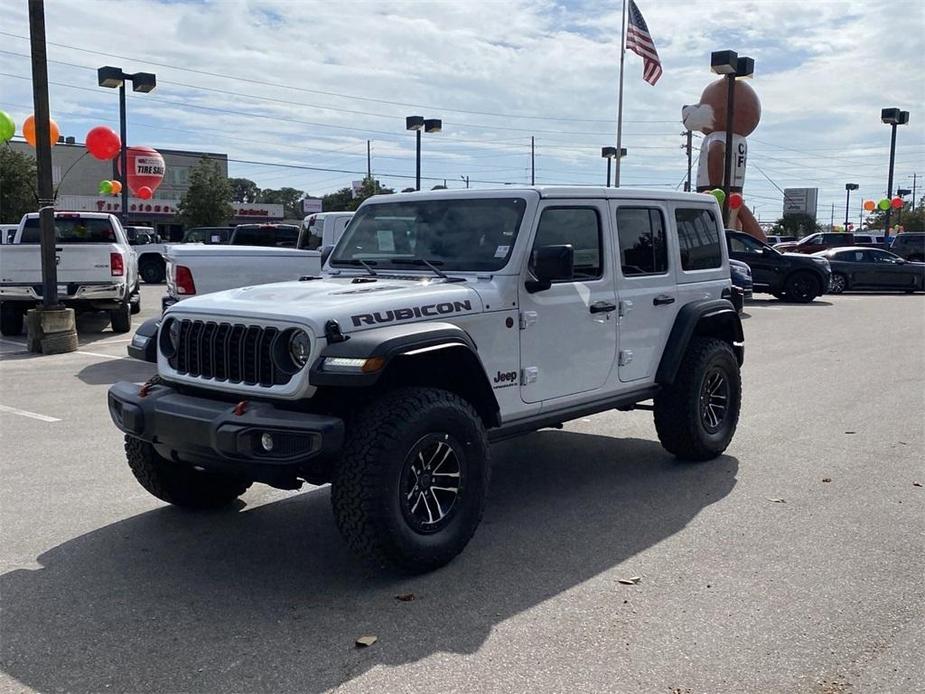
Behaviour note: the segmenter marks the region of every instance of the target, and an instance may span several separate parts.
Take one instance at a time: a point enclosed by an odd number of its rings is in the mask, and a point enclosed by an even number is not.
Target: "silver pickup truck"
[[[137,257],[118,218],[106,213],[72,212],[55,212],[55,243],[59,302],[79,312],[108,311],[113,332],[128,332],[131,328],[131,315],[140,311],[140,301]],[[5,337],[22,333],[24,314],[42,301],[43,286],[41,268],[39,215],[31,212],[22,218],[12,244],[0,245],[0,331]]]

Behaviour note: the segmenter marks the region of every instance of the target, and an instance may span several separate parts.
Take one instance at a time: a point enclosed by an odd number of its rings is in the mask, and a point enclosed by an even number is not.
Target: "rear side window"
[[[641,207],[636,208],[620,207],[616,214],[622,272],[624,276],[634,276],[667,273],[668,265],[664,219],[660,209]]]
[[[55,217],[55,234],[56,244],[85,243],[114,243],[116,239],[116,234],[109,220],[104,218]],[[40,223],[38,218],[27,218],[21,238],[21,244],[40,244]]]
[[[534,249],[550,245],[571,245],[574,253],[574,278],[579,281],[600,278],[602,274],[601,233],[599,216],[594,208],[550,208],[543,209],[534,243]]]
[[[715,217],[710,211],[705,209],[680,208],[675,210],[675,215],[678,232],[681,263],[682,269],[687,271],[722,267],[722,254],[720,244],[720,228]]]

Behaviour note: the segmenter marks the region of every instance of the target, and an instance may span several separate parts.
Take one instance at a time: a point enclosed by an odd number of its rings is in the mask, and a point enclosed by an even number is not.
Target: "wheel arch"
[[[730,344],[740,366],[744,361],[744,335],[740,318],[731,302],[726,299],[712,300],[707,299],[688,303],[679,310],[666,344],[656,375],[656,384],[669,385],[673,383],[691,340],[694,336],[701,336],[718,338]]]

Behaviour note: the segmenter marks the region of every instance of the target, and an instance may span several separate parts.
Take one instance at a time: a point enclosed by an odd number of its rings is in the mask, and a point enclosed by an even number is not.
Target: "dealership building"
[[[99,195],[100,181],[116,178],[115,162],[97,160],[89,154],[84,145],[70,138],[60,138],[57,145],[52,148],[52,172],[56,195],[56,209],[61,210],[121,213],[121,195]],[[166,149],[156,149],[164,158],[166,168],[165,177],[151,199],[144,200],[130,195],[125,223],[129,225],[152,226],[166,240],[180,240],[184,227],[177,216],[177,206],[189,187],[190,170],[205,157],[217,162],[223,174],[228,176],[228,160],[226,154]],[[229,224],[281,221],[284,215],[283,204],[232,203],[235,215]],[[34,156],[35,150],[23,140],[12,140],[8,144],[15,151]]]

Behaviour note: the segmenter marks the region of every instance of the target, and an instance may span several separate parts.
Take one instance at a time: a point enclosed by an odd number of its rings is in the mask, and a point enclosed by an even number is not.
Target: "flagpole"
[[[626,12],[626,0],[623,0],[622,4],[621,23],[620,56],[619,85],[618,108],[618,114],[616,138],[616,151],[617,153],[615,167],[614,186],[620,188],[622,140],[623,99],[624,83],[625,46]]]

